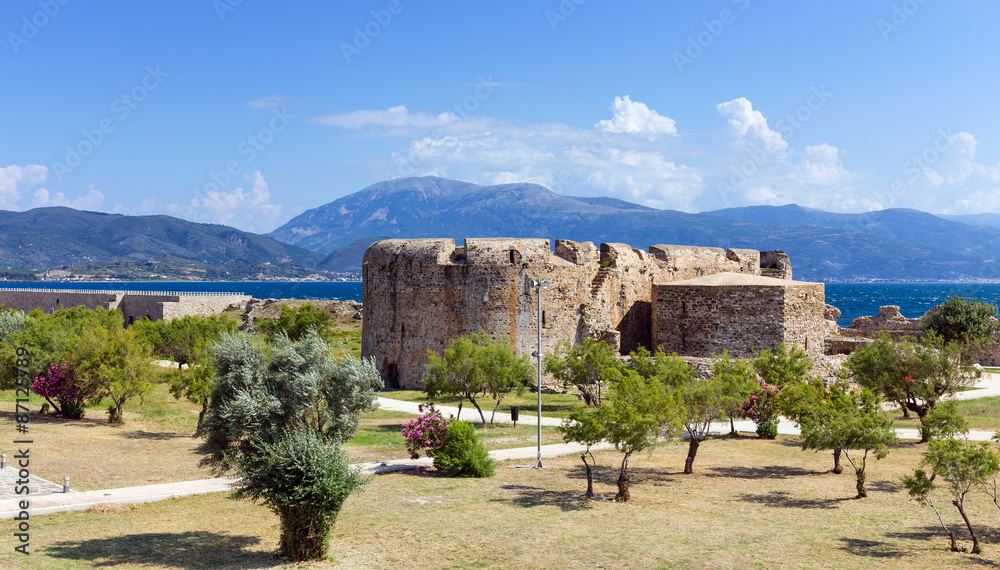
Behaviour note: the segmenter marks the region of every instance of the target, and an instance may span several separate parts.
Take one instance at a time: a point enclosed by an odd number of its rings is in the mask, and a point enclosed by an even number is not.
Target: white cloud
[[[745,205],[794,203],[834,211],[860,211],[883,207],[918,207],[932,212],[1000,210],[1000,166],[975,162],[976,141],[970,134],[947,135],[947,152],[940,152],[934,163],[924,167],[913,181],[904,177],[906,199],[881,200],[871,182],[849,168],[846,151],[821,141],[794,149],[785,138],[803,127],[783,128],[781,119],[771,126],[767,118],[744,97],[717,104],[717,119],[700,134],[680,136],[673,120],[642,103],[624,96],[615,98],[609,115],[587,130],[560,123],[519,123],[483,116],[462,118],[451,112],[436,114],[412,112],[401,106],[385,110],[367,110],[322,117],[314,121],[372,137],[406,137],[406,142],[388,157],[367,163],[374,175],[384,178],[436,175],[488,184],[533,181],[566,195],[608,195],[656,207],[693,211]]]
[[[780,133],[769,128],[766,119],[761,112],[753,109],[750,101],[745,98],[741,97],[734,100],[717,105],[718,123],[722,128],[723,132],[733,140],[761,147],[770,154],[782,154],[788,147],[788,143],[784,141]]]
[[[194,222],[219,224],[233,226],[243,230],[258,233],[264,233],[275,229],[282,220],[282,205],[270,203],[270,187],[258,170],[251,175],[244,175],[244,180],[251,185],[249,191],[241,187],[231,192],[219,191],[207,191],[204,197],[193,198],[185,204],[173,203],[167,205],[165,209],[168,213]]]
[[[627,94],[623,97],[615,97],[611,110],[613,115],[611,119],[599,121],[596,125],[597,130],[612,133],[624,133],[646,135],[669,134],[675,134],[677,130],[674,120],[659,114],[649,109],[644,103],[631,101]]]
[[[271,96],[266,96],[255,99],[246,103],[247,108],[254,109],[270,109],[282,106],[286,103],[286,99],[282,96],[278,95],[269,95]]]
[[[25,166],[12,165],[5,167],[0,167],[0,208],[16,210],[20,209],[17,204],[23,193],[32,187],[42,184],[46,181],[48,168],[43,165],[32,164]]]
[[[384,136],[409,136],[421,134],[433,129],[458,127],[462,122],[455,113],[445,112],[435,115],[422,112],[411,113],[405,106],[400,105],[384,110],[365,110],[321,116],[309,121],[318,124]]]
[[[88,188],[88,193],[84,196],[80,196],[73,199],[68,199],[63,192],[58,192],[53,195],[45,188],[38,189],[34,193],[33,207],[42,207],[63,206],[73,208],[78,210],[101,211],[102,206],[105,198],[103,193],[99,191],[91,184]]]

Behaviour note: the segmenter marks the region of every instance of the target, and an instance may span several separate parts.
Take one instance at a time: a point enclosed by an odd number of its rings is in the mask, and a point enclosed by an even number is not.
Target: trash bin
[[[519,418],[519,406],[511,406],[510,411],[511,419],[515,427],[517,422]]]

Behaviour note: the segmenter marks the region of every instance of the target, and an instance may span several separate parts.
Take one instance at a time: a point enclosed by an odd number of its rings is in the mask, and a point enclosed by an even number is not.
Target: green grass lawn
[[[970,429],[984,430],[989,431],[1000,430],[1000,396],[957,401],[958,409],[968,422]],[[885,412],[892,416],[894,428],[904,428],[919,429],[920,425],[916,415],[911,412],[909,419],[903,419],[901,410],[895,409]]]
[[[403,423],[417,416],[403,412],[379,410],[374,412],[363,414],[361,424],[353,437],[345,442],[342,447],[349,453],[351,462],[380,461],[392,459],[404,459],[409,457],[401,431]],[[509,424],[481,425],[477,423],[472,423],[485,445],[490,450],[533,446],[537,441],[537,425],[520,423],[515,427]],[[556,427],[542,426],[542,444],[561,443],[563,438]]]
[[[550,417],[567,418],[574,407],[583,404],[575,393],[559,394],[550,394],[542,393],[542,415]],[[497,413],[509,418],[510,406],[519,406],[522,413],[533,414],[537,411],[537,395],[526,390],[521,396],[512,393],[503,399]],[[381,393],[381,397],[412,402],[426,402],[431,401],[423,390],[388,390]],[[488,423],[496,402],[488,397],[477,398]],[[439,395],[432,400],[437,404],[452,406],[457,406],[460,400],[459,396],[449,396]],[[471,419],[464,414],[470,413],[478,419],[478,413],[467,399],[463,406],[463,419]]]

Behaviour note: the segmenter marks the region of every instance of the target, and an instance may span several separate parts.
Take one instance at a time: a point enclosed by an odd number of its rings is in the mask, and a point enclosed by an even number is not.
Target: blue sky
[[[266,233],[303,211],[391,177],[432,174],[480,183],[537,182],[569,195],[609,195],[658,207],[694,212],[741,205],[794,203],[840,212],[903,206],[954,214],[1000,211],[1000,117],[997,112],[1000,5],[983,0],[949,4],[940,0],[805,2],[726,0],[695,2],[608,2],[596,0],[473,3],[446,1],[265,2],[261,0],[166,0],[128,3],[96,0],[6,0],[0,7],[0,133],[0,208],[18,211],[49,204],[132,214],[169,214]]]

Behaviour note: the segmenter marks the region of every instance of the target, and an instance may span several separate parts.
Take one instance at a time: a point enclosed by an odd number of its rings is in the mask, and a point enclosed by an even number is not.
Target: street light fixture
[[[541,457],[541,419],[542,415],[541,404],[541,338],[542,322],[541,291],[548,287],[548,281],[532,279],[530,283],[530,287],[537,290],[537,350],[531,355],[536,357],[537,381],[537,459],[536,468],[543,468]]]

